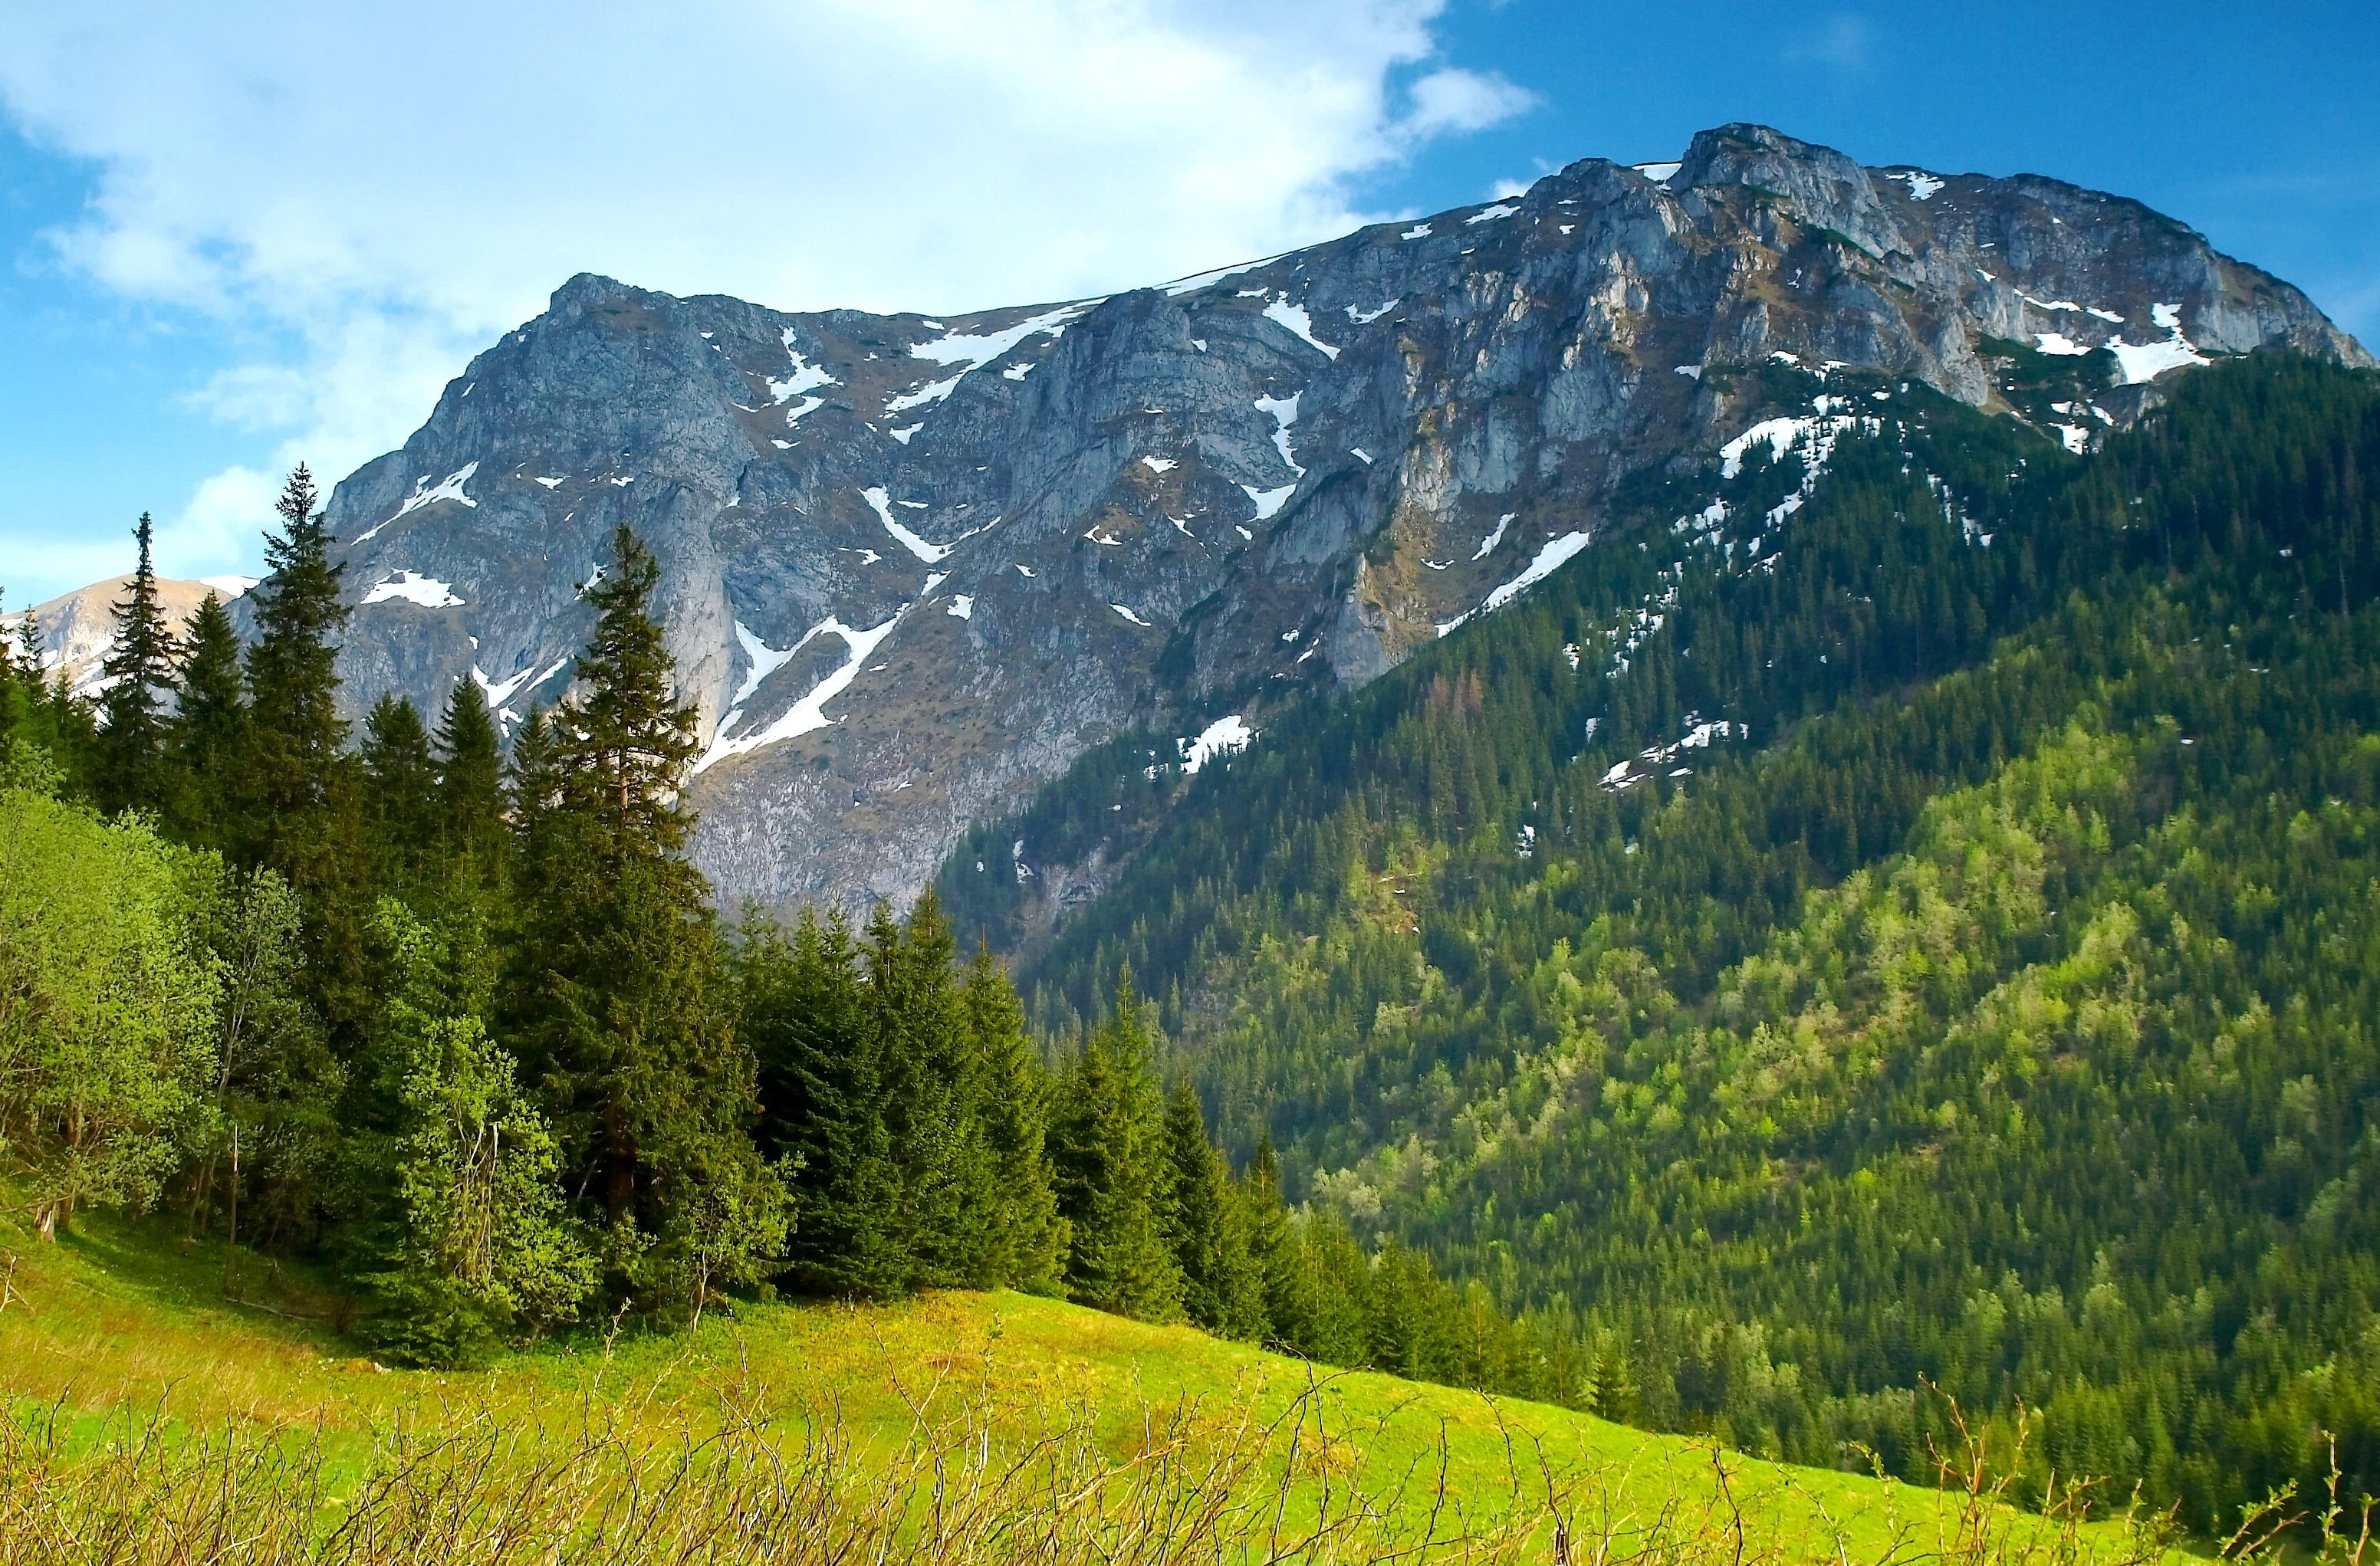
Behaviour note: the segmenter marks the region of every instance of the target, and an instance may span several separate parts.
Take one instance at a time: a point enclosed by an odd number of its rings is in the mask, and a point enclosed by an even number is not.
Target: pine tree
[[[899,1220],[915,1264],[917,1284],[964,1286],[984,1281],[986,1216],[992,1202],[978,1114],[982,1087],[980,1062],[975,1057],[953,974],[953,940],[930,890],[898,925],[881,904],[871,921],[864,954],[884,1093],[884,1117],[899,1187]]]
[[[565,704],[564,750],[575,763],[566,772],[567,784],[584,794],[578,805],[609,840],[605,850],[617,860],[666,857],[684,848],[694,819],[679,801],[684,780],[698,753],[696,708],[675,704],[673,665],[661,625],[649,612],[661,572],[655,556],[625,524],[615,530],[611,570],[585,597],[600,616],[592,639],[577,662],[573,686],[584,692]]]
[[[258,855],[288,875],[291,866],[276,862],[309,852],[308,830],[334,807],[339,756],[348,727],[336,712],[335,638],[344,632],[349,612],[338,600],[344,566],[329,561],[330,533],[317,507],[318,492],[303,464],[291,476],[276,506],[283,530],[265,543],[269,574],[255,589],[257,635],[246,659],[254,734],[248,763],[252,819],[247,825]]]
[[[1022,1005],[985,944],[979,943],[963,990],[966,1023],[983,1074],[982,1135],[992,1198],[986,1235],[987,1269],[994,1278],[1020,1290],[1045,1294],[1062,1293],[1069,1228],[1059,1212],[1055,1172],[1047,1145],[1052,1085],[1026,1034]]]
[[[316,504],[318,494],[302,464],[290,478],[276,509],[283,519],[282,533],[266,540],[269,574],[255,590],[256,635],[246,660],[249,701],[246,742],[237,771],[241,799],[235,845],[241,857],[271,867],[286,879],[306,906],[310,981],[317,1006],[343,1048],[354,1048],[374,1008],[365,970],[364,931],[370,914],[370,869],[358,821],[355,761],[344,753],[348,725],[337,713],[336,643],[350,613],[338,600],[344,566],[329,561],[331,536]]]
[[[457,871],[484,880],[497,872],[503,861],[504,800],[499,735],[483,692],[474,680],[456,681],[439,725],[437,736],[438,795],[441,843],[457,863]]]
[[[1167,1101],[1164,1134],[1172,1184],[1169,1231],[1176,1264],[1183,1279],[1183,1305],[1191,1323],[1220,1335],[1255,1337],[1262,1322],[1251,1320],[1259,1293],[1250,1286],[1255,1278],[1244,1217],[1223,1157],[1208,1138],[1196,1092],[1185,1081],[1178,1083]]]
[[[1298,1346],[1312,1340],[1316,1312],[1298,1235],[1289,1220],[1281,1188],[1277,1159],[1269,1135],[1262,1136],[1240,1192],[1256,1291],[1261,1301],[1264,1341],[1300,1353]]]
[[[137,566],[128,584],[126,597],[113,606],[114,641],[102,667],[107,685],[100,702],[103,722],[99,738],[98,796],[103,809],[160,808],[166,794],[165,748],[167,709],[176,690],[175,643],[159,601],[152,555],[152,526],[149,514],[143,512],[133,532],[138,545]]]
[[[181,841],[221,850],[232,847],[238,768],[247,738],[247,708],[241,686],[240,649],[232,619],[219,597],[210,590],[187,625],[179,673],[180,697],[167,736],[167,795],[164,813],[169,829]]]
[[[439,823],[438,780],[427,734],[410,700],[385,693],[368,714],[363,749],[362,816],[374,854],[379,885],[403,894],[428,888],[432,879]]]
[[[650,1305],[674,1304],[698,1315],[720,1283],[754,1281],[774,1267],[791,1219],[779,1172],[762,1162],[747,1130],[757,1107],[752,1054],[737,1036],[735,1010],[702,876],[681,855],[693,823],[679,793],[694,754],[694,710],[674,705],[670,659],[648,606],[660,572],[651,553],[623,526],[605,581],[590,593],[600,622],[577,669],[577,694],[525,734],[516,755],[516,818],[520,844],[516,927],[506,993],[524,1062],[551,1106],[570,1183],[603,1231],[607,1271],[615,1293]]]
[[[1182,1277],[1168,1241],[1171,1177],[1161,1105],[1151,1063],[1152,1047],[1146,1020],[1127,976],[1120,983],[1114,1014],[1093,1029],[1070,1064],[1051,1141],[1062,1213],[1072,1228],[1067,1285],[1074,1299],[1115,1313],[1159,1320],[1175,1319],[1181,1312]]]
[[[787,1252],[796,1283],[816,1293],[885,1299],[903,1292],[912,1272],[909,1253],[896,1222],[897,1184],[884,1117],[876,1049],[852,940],[840,913],[822,922],[807,910],[791,941],[756,911],[745,919],[737,950],[741,1029],[756,1058],[763,1153],[791,1163],[799,1219]]]

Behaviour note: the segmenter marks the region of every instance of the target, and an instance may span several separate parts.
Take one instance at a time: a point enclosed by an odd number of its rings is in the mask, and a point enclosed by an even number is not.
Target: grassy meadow
[[[1,1232],[0,1377],[14,1407],[0,1461],[0,1563],[87,1560],[1050,1560],[1475,1559],[1720,1563],[2143,1560],[2166,1548],[2152,1528],[2000,1507],[1983,1477],[1942,1490],[1755,1461],[1686,1438],[1648,1434],[1557,1408],[1314,1366],[1205,1336],[1018,1293],[942,1293],[889,1306],[750,1304],[683,1334],[598,1330],[468,1373],[390,1370],[362,1357],[322,1319],[331,1302],[247,1256],[231,1303],[219,1246],[178,1244],[167,1224],[95,1221],[54,1246]]]

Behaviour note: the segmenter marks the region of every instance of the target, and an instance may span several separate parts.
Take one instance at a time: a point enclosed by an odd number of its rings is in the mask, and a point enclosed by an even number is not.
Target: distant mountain
[[[938,317],[781,312],[725,297],[679,299],[588,275],[571,280],[543,314],[477,357],[411,441],[342,481],[329,504],[358,611],[342,662],[354,705],[395,690],[433,710],[457,679],[479,680],[510,722],[561,695],[589,617],[579,597],[615,523],[629,522],[656,547],[684,692],[702,711],[699,859],[727,901],[909,898],[973,821],[1014,809],[1090,747],[1126,733],[1158,736],[1152,761],[1202,734],[1260,730],[1308,693],[1360,685],[1547,574],[1606,526],[1622,490],[1694,466],[1747,425],[1763,363],[1879,375],[1878,400],[1917,384],[2085,444],[2138,415],[2171,370],[2268,346],[2369,362],[2302,295],[2138,203],[2051,181],[1874,168],[1755,126],[1703,132],[1675,165],[1577,162],[1522,194],[1114,297]],[[1099,884],[1096,865],[1056,877],[1077,901]]]
[[[121,576],[102,580],[32,607],[36,655],[41,667],[81,695],[96,695],[106,687],[100,669],[115,643],[112,609],[125,597],[130,577]],[[211,590],[227,601],[238,599],[257,579],[235,575],[188,580],[158,578],[159,601],[168,626],[177,635]]]

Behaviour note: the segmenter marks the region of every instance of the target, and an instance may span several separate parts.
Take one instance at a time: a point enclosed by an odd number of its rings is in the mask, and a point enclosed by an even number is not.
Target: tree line
[[[780,1290],[879,1300],[932,1287],[1017,1287],[1352,1364],[1527,1390],[1570,1349],[1437,1277],[1418,1252],[1368,1253],[1335,1220],[1288,1208],[1269,1147],[1235,1171],[1208,1135],[1200,1104],[1126,979],[1108,1010],[1057,1048],[1044,1045],[987,947],[966,956],[931,892],[902,918],[880,904],[862,929],[810,911],[790,925],[756,908],[725,927],[686,849],[695,819],[683,795],[696,735],[650,607],[657,562],[625,527],[588,598],[598,621],[563,702],[529,715],[507,747],[478,684],[458,679],[433,727],[404,698],[383,697],[355,733],[341,712],[335,654],[347,613],[315,487],[301,467],[284,492],[247,639],[213,593],[176,636],[160,608],[147,517],[94,701],[41,672],[29,623],[0,651],[0,1149],[41,1233],[55,1235],[89,1207],[164,1211],[224,1246],[228,1288],[241,1256],[306,1263],[329,1279],[345,1322],[392,1356],[455,1364],[626,1309],[662,1322]]]

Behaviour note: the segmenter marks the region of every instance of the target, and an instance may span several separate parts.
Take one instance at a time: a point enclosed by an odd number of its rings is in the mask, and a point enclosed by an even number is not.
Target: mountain
[[[2050,181],[1874,168],[1755,126],[1703,132],[1675,165],[1578,162],[1515,196],[1117,296],[951,316],[786,313],[724,297],[675,298],[587,275],[571,280],[545,313],[476,358],[412,440],[339,483],[329,506],[357,610],[341,662],[354,705],[396,690],[431,710],[457,679],[478,679],[510,722],[560,695],[590,617],[579,596],[614,524],[628,522],[656,549],[683,693],[701,709],[698,858],[725,902],[907,899],[975,821],[1014,812],[1094,747],[1131,740],[1152,766],[1202,758],[1316,694],[1366,684],[1480,612],[1502,605],[1611,528],[1633,492],[1694,467],[1767,409],[1767,370],[1790,366],[1872,382],[1863,410],[1921,389],[2032,424],[2079,448],[2138,416],[2174,370],[2273,346],[2360,365],[2369,358],[2297,292],[2137,203]],[[1060,912],[1106,883],[1111,858],[1037,868],[1014,844],[1004,857]],[[1823,389],[1759,436],[1778,450],[1857,416]]]
[[[1094,751],[1018,815],[978,827],[939,876],[953,922],[1007,948],[1037,1019],[1062,1035],[1131,980],[1160,1002],[1177,1059],[1239,1158],[1270,1143],[1291,1195],[1620,1352],[1641,1417],[1795,1461],[1927,1474],[1947,1393],[2012,1451],[2024,1411],[2030,1475],[2092,1472],[2215,1537],[2273,1487],[2380,1492],[2380,375],[2273,353],[2205,367],[2084,455],[2024,425],[1914,391],[1828,443],[1753,442],[1638,504],[1526,599],[1357,691],[1281,713],[1256,746],[1185,780]],[[1099,898],[1050,929],[1031,889],[978,867],[1019,840],[1050,861],[1135,844]],[[1884,389],[1793,372],[1764,377],[1770,408]]]
[[[113,609],[125,596],[130,577],[110,577],[31,607],[35,657],[41,668],[54,678],[62,678],[77,695],[95,696],[106,687],[99,670],[115,644]],[[210,591],[227,601],[238,599],[257,579],[239,576],[223,576],[193,580],[158,578],[156,586],[160,606],[169,629],[178,634]]]

